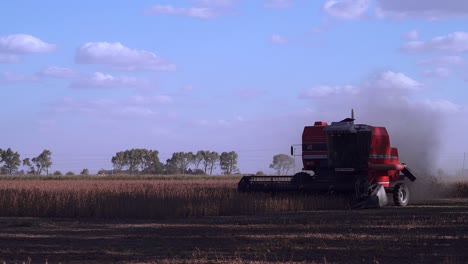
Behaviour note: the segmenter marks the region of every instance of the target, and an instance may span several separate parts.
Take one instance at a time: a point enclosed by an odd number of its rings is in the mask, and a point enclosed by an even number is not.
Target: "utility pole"
[[[462,175],[464,178],[465,174],[465,164],[466,156],[466,152],[464,152],[463,164],[462,169]]]

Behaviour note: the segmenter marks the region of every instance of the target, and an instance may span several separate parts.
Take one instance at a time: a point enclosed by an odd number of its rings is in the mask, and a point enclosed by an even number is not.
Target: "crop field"
[[[460,182],[451,185],[449,198],[431,200],[420,200],[402,209],[391,205],[384,208],[372,210],[351,210],[347,199],[339,197],[292,195],[245,194],[236,192],[237,178],[199,178],[193,179],[182,177],[165,180],[160,178],[137,179],[119,178],[108,179],[42,180],[33,178],[25,180],[0,179],[0,263],[146,263],[468,263],[468,184]]]

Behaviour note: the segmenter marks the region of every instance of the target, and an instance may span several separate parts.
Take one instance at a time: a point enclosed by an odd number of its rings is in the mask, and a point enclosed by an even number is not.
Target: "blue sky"
[[[0,148],[11,148],[21,154],[21,158],[37,156],[43,149],[51,149],[54,164],[51,170],[76,171],[89,167],[91,172],[111,167],[110,159],[117,151],[133,148],[158,149],[163,162],[175,151],[238,151],[240,172],[251,173],[261,169],[266,172],[274,154],[288,153],[290,144],[299,143],[302,128],[316,120],[332,121],[346,117],[354,107],[359,122],[387,126],[403,160],[413,160],[423,167],[426,162],[451,171],[461,168],[464,152],[468,152],[465,136],[468,131],[466,112],[467,98],[468,4],[462,0],[435,1],[395,0],[289,0],[87,1],[49,1],[5,1],[0,4],[0,121],[2,125]]]

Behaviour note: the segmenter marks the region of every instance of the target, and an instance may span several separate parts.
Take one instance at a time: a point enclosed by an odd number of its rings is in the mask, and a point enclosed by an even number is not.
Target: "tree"
[[[50,150],[45,149],[40,155],[36,157],[31,160],[37,168],[36,172],[38,173],[36,174],[41,174],[44,169],[46,170],[46,174],[48,175],[48,170],[52,164],[51,158],[51,154],[52,154]]]
[[[2,170],[6,172],[8,174],[12,174],[12,172],[16,171],[21,164],[20,155],[18,152],[13,152],[10,147],[6,150],[1,150],[0,148],[0,163],[4,163],[3,167],[2,165]]]
[[[163,166],[158,157],[159,152],[155,150],[139,149],[133,149],[117,152],[116,155],[112,157],[111,161],[116,172],[117,171],[121,171],[126,169],[131,174],[140,172],[143,173],[148,173],[157,174],[162,172],[162,168]]]
[[[199,164],[200,165],[204,158],[204,151],[200,150],[194,155],[193,154],[192,161],[193,165],[194,165],[196,170],[200,169],[199,168]],[[205,172],[206,174],[206,170],[205,168]]]
[[[142,159],[142,160],[144,164],[144,168],[141,172],[152,174],[161,174],[163,170],[163,165],[160,161],[159,156],[158,157],[159,153],[157,150],[148,150],[144,155]]]
[[[219,154],[216,152],[210,152],[208,151],[206,156],[208,167],[210,171],[210,175],[212,175],[212,172],[215,167],[216,169],[216,165],[219,159]]]
[[[174,153],[173,153],[172,157],[166,161],[166,173],[169,174],[185,174],[188,172],[188,168],[191,163],[192,163],[194,155],[192,152],[176,152]]]
[[[201,157],[201,163],[203,167],[203,172],[204,170],[205,174],[208,174],[208,171],[210,172],[209,174],[212,175],[212,172],[215,167],[216,164],[219,159],[219,155],[217,152],[205,151],[198,151],[196,155]]]
[[[33,164],[32,164],[30,159],[29,158],[25,158],[25,160],[24,158],[22,162],[24,167],[25,166],[26,166],[30,168],[30,171],[28,171],[28,174],[34,174],[35,172],[35,168]]]
[[[275,170],[276,170],[277,174],[280,175],[286,175],[290,169],[294,168],[295,164],[294,159],[288,155],[284,154],[278,154],[273,157],[273,162],[269,167]]]
[[[209,162],[210,160],[208,156],[209,156],[210,151],[204,151],[202,150],[197,152],[197,159],[200,154],[201,159],[200,162],[202,164],[204,173],[207,174],[208,166],[209,166]]]
[[[238,171],[237,165],[238,159],[238,155],[236,152],[232,151],[230,152],[223,152],[219,157],[220,167],[224,174],[229,174],[227,175],[234,173]]]
[[[55,176],[60,176],[63,174],[59,171],[56,171],[52,174]]]
[[[89,170],[86,168],[84,169],[80,172],[80,175],[89,175]]]
[[[66,173],[66,176],[72,176],[76,175],[72,172],[70,171]]]
[[[128,150],[124,152],[125,160],[126,160],[126,164],[128,168],[130,176],[134,172],[138,172],[138,166],[141,161],[140,156],[141,156],[139,151],[135,149],[131,149],[133,150]]]
[[[122,171],[126,165],[125,153],[122,151],[118,152],[117,152],[115,156],[112,157],[111,161],[113,165],[114,169],[114,170],[118,171]]]

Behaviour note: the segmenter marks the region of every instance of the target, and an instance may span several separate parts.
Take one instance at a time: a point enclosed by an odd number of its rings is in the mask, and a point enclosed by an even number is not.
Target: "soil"
[[[468,263],[468,199],[447,199],[421,203],[401,208],[392,206],[379,209],[353,210],[333,210],[225,217],[209,217],[186,219],[147,220],[143,221],[128,220],[57,219],[35,218],[0,218],[0,261],[7,263]]]

